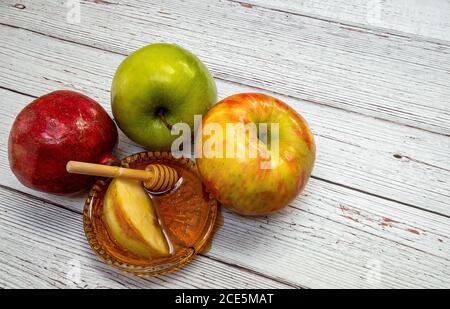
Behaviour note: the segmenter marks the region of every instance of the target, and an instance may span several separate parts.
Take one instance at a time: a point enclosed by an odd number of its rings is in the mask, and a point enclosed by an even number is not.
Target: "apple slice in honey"
[[[86,236],[93,250],[107,263],[121,270],[142,276],[161,275],[183,267],[199,253],[209,248],[215,229],[215,224],[218,213],[217,201],[205,189],[197,173],[195,162],[186,158],[175,158],[168,152],[152,152],[148,151],[130,155],[121,161],[121,167],[137,169],[144,169],[150,164],[163,164],[175,169],[180,179],[176,186],[170,191],[158,194],[151,194],[144,189],[142,184],[135,182],[128,183],[128,193],[118,194],[123,191],[123,182],[115,179],[97,179],[86,200],[83,213],[84,228]],[[122,218],[122,226],[116,218]]]
[[[140,181],[121,178],[114,178],[110,184],[104,197],[103,212],[104,221],[111,237],[123,248],[137,255],[148,258],[169,256],[171,253],[170,245],[164,234],[163,230],[157,216],[153,201],[143,187]]]

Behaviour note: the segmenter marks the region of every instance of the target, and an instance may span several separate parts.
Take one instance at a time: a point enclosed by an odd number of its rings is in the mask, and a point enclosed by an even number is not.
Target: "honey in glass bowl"
[[[121,166],[136,169],[144,169],[149,164],[163,164],[173,168],[177,171],[180,179],[172,190],[159,194],[149,193],[165,236],[172,249],[170,256],[146,258],[136,254],[119,245],[110,234],[103,218],[103,200],[111,179],[97,179],[85,202],[83,214],[84,230],[89,243],[95,252],[107,263],[124,271],[143,276],[150,276],[161,275],[175,270],[185,265],[194,258],[196,254],[206,248],[213,233],[218,210],[217,202],[211,194],[207,192],[198,175],[196,166],[192,160],[185,158],[175,158],[168,152],[142,152],[127,157],[121,161]]]

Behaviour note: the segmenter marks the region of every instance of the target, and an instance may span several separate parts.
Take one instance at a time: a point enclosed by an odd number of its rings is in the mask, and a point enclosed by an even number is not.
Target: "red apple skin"
[[[70,160],[74,160],[95,163],[110,163],[114,158],[111,153],[115,149],[118,139],[118,134],[115,124],[102,107],[94,100],[82,94],[73,91],[59,90],[38,98],[25,107],[17,116],[10,132],[8,147],[8,152],[10,167],[14,174],[22,184],[35,190],[61,195],[72,194],[84,190],[92,184],[93,177],[66,173],[66,163]]]
[[[219,124],[225,133],[227,123],[279,123],[279,156],[271,155],[271,162],[279,162],[271,169],[260,169],[261,163],[266,158],[229,158],[207,157],[202,149],[203,144],[199,142],[200,137],[204,142],[210,136],[204,134],[204,130],[197,133],[196,150],[198,170],[204,184],[222,205],[242,215],[264,215],[284,208],[303,190],[309,179],[315,162],[316,149],[313,136],[306,121],[296,111],[280,100],[264,94],[254,93],[243,93],[234,95],[224,99],[211,108],[203,118],[202,125],[203,130],[208,124]],[[226,140],[226,136],[221,141],[223,150],[229,144],[239,145],[237,140]],[[258,151],[267,153],[268,147],[252,144]],[[248,149],[250,144],[241,144],[241,146]],[[204,157],[198,156],[201,151]]]

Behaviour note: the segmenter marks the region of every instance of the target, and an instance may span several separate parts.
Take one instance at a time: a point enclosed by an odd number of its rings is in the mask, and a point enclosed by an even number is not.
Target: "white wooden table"
[[[450,0],[354,0],[350,1],[294,0],[227,0],[81,1],[79,22],[65,1],[21,0],[1,0],[0,8],[0,287],[47,287],[242,288],[351,288],[450,287]],[[303,194],[285,210],[268,217],[246,218],[224,211],[224,224],[215,237],[212,249],[181,271],[159,278],[145,279],[120,273],[103,264],[91,251],[84,237],[81,213],[84,196],[68,198],[38,193],[24,187],[12,176],[7,159],[7,138],[15,115],[36,97],[60,88],[80,91],[94,98],[110,112],[109,93],[112,76],[121,60],[132,51],[147,44],[162,41],[177,43],[198,55],[215,75],[220,98],[237,92],[256,91],[271,94],[289,103],[308,120],[316,138],[318,155],[313,176]],[[121,134],[118,155],[123,156],[141,149]]]

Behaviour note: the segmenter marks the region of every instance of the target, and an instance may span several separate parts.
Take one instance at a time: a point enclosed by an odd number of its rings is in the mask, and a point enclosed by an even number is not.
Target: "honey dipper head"
[[[177,171],[173,168],[165,165],[159,164],[149,164],[144,170],[151,172],[152,176],[146,181],[144,181],[144,185],[147,190],[154,192],[164,192],[170,190],[174,187],[177,182],[179,178]]]

